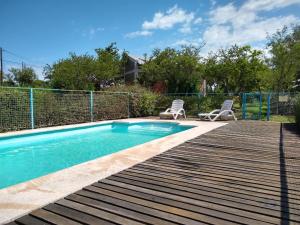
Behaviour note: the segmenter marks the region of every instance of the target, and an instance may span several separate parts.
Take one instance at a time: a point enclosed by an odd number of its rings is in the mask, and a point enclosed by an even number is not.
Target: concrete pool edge
[[[30,181],[19,184],[0,190],[0,224],[9,222],[27,213],[66,196],[84,187],[104,178],[137,164],[193,138],[226,124],[221,122],[183,121],[172,121],[184,125],[194,125],[196,127],[139,145],[102,157],[64,169]],[[173,122],[169,120],[141,119],[124,119],[122,120],[115,120],[64,126],[38,129],[33,131],[29,130],[30,131],[9,132],[9,134],[19,134],[32,133],[51,130],[77,127],[123,121],[124,122],[143,122],[147,121],[156,122]],[[0,136],[9,136],[8,133]]]

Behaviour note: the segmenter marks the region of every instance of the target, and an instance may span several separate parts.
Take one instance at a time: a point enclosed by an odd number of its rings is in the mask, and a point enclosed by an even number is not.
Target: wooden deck
[[[194,224],[300,224],[300,136],[294,130],[294,126],[286,126],[275,123],[242,121],[231,123],[185,143],[135,166],[91,185],[52,204],[46,206],[12,222],[11,225],[22,224],[34,225],[39,224],[64,224],[68,225],[85,224]]]

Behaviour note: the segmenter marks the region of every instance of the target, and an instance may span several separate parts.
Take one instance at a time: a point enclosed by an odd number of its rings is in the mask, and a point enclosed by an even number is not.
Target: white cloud
[[[293,15],[272,17],[266,18],[259,15],[260,10],[272,10],[276,8],[281,8],[293,4],[299,3],[300,0],[249,0],[239,7],[237,7],[232,3],[212,9],[209,13],[209,18],[210,24],[203,33],[203,39],[206,43],[204,51],[208,52],[213,51],[221,47],[227,47],[234,44],[244,45],[245,44],[260,45],[261,47],[261,42],[266,42],[267,34],[271,34],[282,28],[284,25],[288,25],[292,23],[296,23],[300,21],[299,18]]]
[[[258,11],[262,10],[269,11],[278,8],[283,8],[292,5],[296,4],[300,4],[300,0],[248,0],[243,6],[242,8],[245,10],[249,10]]]
[[[125,35],[125,37],[129,37],[131,38],[141,36],[149,36],[153,34],[153,30],[166,30],[174,28],[176,26],[180,26],[178,29],[179,32],[184,34],[188,34],[192,33],[192,26],[198,24],[202,23],[202,18],[198,17],[199,18],[195,18],[195,13],[193,12],[188,12],[184,9],[180,8],[176,5],[175,5],[169,9],[165,12],[156,12],[153,17],[154,18],[150,21],[144,21],[142,24],[142,29],[138,31],[132,32]]]
[[[153,18],[152,21],[146,21],[142,24],[142,28],[145,30],[158,29],[168,29],[172,28],[177,24],[184,24],[191,23],[191,22],[194,18],[194,14],[193,12],[189,13],[175,5],[164,13],[160,12],[155,13]]]
[[[126,34],[125,35],[126,38],[133,38],[141,36],[151,36],[152,34],[152,32],[147,30],[140,30],[142,31],[137,31]]]
[[[83,31],[82,34],[83,37],[89,37],[89,39],[93,39],[95,35],[99,32],[105,31],[104,30],[104,28],[102,27],[92,27],[88,29]]]
[[[193,24],[197,25],[202,23],[203,19],[200,17],[196,18],[193,22]]]
[[[176,46],[192,45],[196,47],[199,47],[203,43],[201,38],[197,38],[199,39],[184,39],[178,40],[171,44],[171,46],[173,46],[178,47]]]

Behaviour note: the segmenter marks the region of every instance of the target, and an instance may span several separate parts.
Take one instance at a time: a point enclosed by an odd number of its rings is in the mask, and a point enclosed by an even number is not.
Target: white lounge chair
[[[234,120],[238,120],[237,119],[235,116],[233,110],[232,112],[233,100],[225,100],[221,108],[222,109],[218,109],[211,111],[213,112],[207,113],[199,113],[198,115],[200,119],[205,120],[215,121],[216,120],[219,118],[225,119],[234,118]]]
[[[186,117],[185,110],[183,109],[184,101],[179,99],[172,101],[172,107],[165,110],[167,111],[160,113],[160,118],[165,118],[172,117],[176,120],[177,119],[179,115],[184,116],[185,119]]]

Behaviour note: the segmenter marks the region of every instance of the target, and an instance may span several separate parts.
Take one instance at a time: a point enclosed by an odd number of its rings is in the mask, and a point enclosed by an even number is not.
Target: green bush
[[[129,103],[130,117],[138,117],[155,115],[155,108],[158,97],[159,96],[155,93],[139,85],[132,85],[128,86],[122,85],[117,85],[119,86],[114,86],[106,89],[105,91],[116,92],[127,92],[129,95],[129,99],[130,97]]]
[[[300,96],[299,94],[296,98],[295,107],[295,120],[297,125],[300,131]]]

